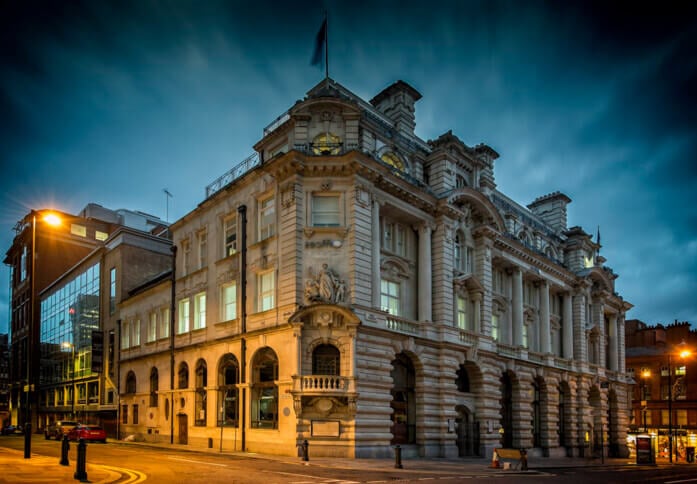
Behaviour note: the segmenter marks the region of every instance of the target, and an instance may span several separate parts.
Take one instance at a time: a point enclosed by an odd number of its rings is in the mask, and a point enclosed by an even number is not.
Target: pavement
[[[585,458],[541,458],[531,457],[528,461],[528,471],[510,469],[506,470],[492,468],[490,460],[482,458],[460,458],[456,459],[434,458],[411,458],[402,460],[403,473],[428,473],[440,475],[471,473],[480,475],[491,474],[528,474],[543,473],[552,469],[596,466],[610,468],[617,467],[636,466],[634,459],[624,458],[589,459]],[[0,442],[0,483],[58,483],[75,482],[76,461],[75,446],[71,446],[69,467],[60,465],[58,458],[32,453],[30,459],[24,459],[23,451],[2,447]],[[395,459],[358,459],[319,457],[312,457],[310,448],[310,456],[307,462],[298,457],[280,456],[254,453],[223,451],[224,455],[263,459],[291,463],[330,468],[390,471],[395,471]],[[81,482],[98,483],[139,482],[137,472],[125,476],[123,468],[87,463],[85,469],[88,479]],[[109,440],[110,445],[138,446],[145,448],[171,449],[172,451],[220,454],[219,449],[191,449],[181,445],[164,443],[126,442]],[[689,464],[682,462],[674,465],[689,465],[697,468],[697,464]],[[659,460],[658,465],[665,464]]]

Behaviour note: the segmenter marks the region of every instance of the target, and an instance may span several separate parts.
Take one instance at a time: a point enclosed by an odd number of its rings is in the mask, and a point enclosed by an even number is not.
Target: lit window
[[[313,195],[312,200],[312,226],[329,227],[340,226],[340,197],[337,195]]]
[[[522,326],[522,343],[523,347],[528,348],[529,341],[528,340],[528,325],[524,323]]]
[[[680,409],[676,411],[676,422],[678,426],[686,426],[687,424],[687,410],[683,409]]]
[[[457,320],[459,328],[467,330],[471,329],[469,326],[467,310],[468,303],[466,299],[461,296],[457,296]]]
[[[341,151],[341,138],[331,133],[322,133],[314,138],[313,143],[311,144],[314,155],[338,155]]]
[[[275,201],[273,197],[269,197],[259,202],[259,240],[263,240],[274,235],[275,233],[274,229],[275,225]]]
[[[121,347],[122,349],[126,349],[130,347],[130,323],[126,321],[125,320],[122,324],[121,331]]]
[[[382,155],[381,158],[382,161],[395,168],[400,171],[405,171],[405,165],[397,155],[392,152],[387,152]]]
[[[229,217],[225,218],[223,225],[224,238],[223,242],[224,246],[224,257],[226,257],[235,254],[237,251],[237,220],[234,215]]]
[[[259,311],[266,311],[275,307],[275,281],[274,272],[273,271],[260,275],[258,280],[259,284]]]
[[[496,314],[492,314],[491,323],[491,335],[494,340],[497,341],[499,340],[499,315]]]
[[[140,339],[141,323],[140,319],[138,319],[134,321],[132,328],[133,335],[132,338],[132,346],[139,346],[140,344]]]
[[[71,234],[76,235],[82,237],[86,237],[87,232],[85,226],[77,224],[71,224]]]
[[[188,298],[186,298],[179,301],[179,315],[178,322],[179,322],[177,330],[179,334],[185,333],[189,331],[189,315],[190,303]]]
[[[236,301],[237,293],[236,284],[237,283],[233,282],[222,287],[222,321],[228,321],[236,319]]]
[[[686,373],[686,366],[680,366],[675,368],[675,375],[685,375]]]
[[[206,293],[200,293],[195,296],[194,301],[194,329],[201,329],[206,327]]]
[[[169,332],[170,324],[170,308],[165,308],[161,310],[160,326],[160,330],[159,332],[160,338],[165,338],[169,337],[170,331]]]
[[[401,316],[401,289],[399,283],[383,279],[381,281],[381,307],[383,311],[387,311],[390,315]]]
[[[147,331],[147,342],[152,342],[156,340],[157,328],[157,312],[152,312],[149,316],[148,326]]]
[[[97,230],[96,229],[95,235],[95,239],[99,241],[103,241],[107,239],[108,237],[108,233]]]

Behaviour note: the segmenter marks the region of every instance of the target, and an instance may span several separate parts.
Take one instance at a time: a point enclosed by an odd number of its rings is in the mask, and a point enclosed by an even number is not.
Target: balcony
[[[292,393],[304,396],[347,396],[355,392],[355,379],[352,377],[348,377],[333,375],[315,375],[299,376],[295,375],[293,378],[293,389]]]

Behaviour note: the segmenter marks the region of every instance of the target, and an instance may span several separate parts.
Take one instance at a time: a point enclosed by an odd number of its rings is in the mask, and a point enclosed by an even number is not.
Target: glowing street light
[[[646,417],[647,407],[646,390],[645,392],[646,385],[646,381],[650,379],[651,375],[651,371],[647,369],[644,369],[641,374],[642,381],[643,383],[642,388],[641,403],[643,416],[644,432],[647,433],[647,428]]]
[[[668,433],[669,449],[669,462],[673,463],[673,447],[672,434],[673,430],[672,407],[673,394],[672,383],[672,353],[668,352],[668,388],[669,392],[668,397],[669,425]],[[691,355],[691,351],[687,349],[684,339],[678,346],[682,347],[677,355],[684,360]]]

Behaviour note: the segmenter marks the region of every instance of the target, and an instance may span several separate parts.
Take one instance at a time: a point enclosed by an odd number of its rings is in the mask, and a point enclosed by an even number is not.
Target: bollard
[[[74,474],[74,479],[80,480],[82,482],[87,482],[86,463],[86,444],[84,439],[80,439],[77,448],[77,461],[76,470]]]
[[[67,466],[69,465],[68,455],[69,451],[69,443],[68,436],[64,434],[61,446],[61,458],[59,462],[60,465]]]
[[[395,468],[401,469],[403,468],[401,460],[401,449],[400,445],[396,445],[394,449],[395,449]]]
[[[31,458],[31,423],[27,422],[24,428],[24,458],[27,459]]]
[[[309,444],[307,440],[304,440],[302,446],[303,457],[303,461],[309,461]]]

